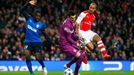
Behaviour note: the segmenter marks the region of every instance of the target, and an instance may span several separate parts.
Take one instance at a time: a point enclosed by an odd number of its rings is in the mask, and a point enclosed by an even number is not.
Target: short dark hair
[[[41,13],[41,11],[37,9],[35,11],[34,9],[34,14],[37,13]]]
[[[69,18],[71,16],[72,16],[76,15],[71,9],[68,13]]]

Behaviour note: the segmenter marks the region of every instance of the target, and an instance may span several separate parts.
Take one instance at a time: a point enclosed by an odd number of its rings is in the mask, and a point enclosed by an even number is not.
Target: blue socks
[[[33,75],[32,64],[31,65],[31,60],[26,60],[26,63],[28,68],[31,75]]]
[[[43,60],[37,59],[36,59],[41,65],[43,69],[45,66],[43,62]]]
[[[34,75],[33,72],[32,67],[31,60],[26,60],[26,62],[28,69],[30,73],[30,75]],[[37,60],[41,65],[44,69],[45,66],[43,62],[43,60]]]

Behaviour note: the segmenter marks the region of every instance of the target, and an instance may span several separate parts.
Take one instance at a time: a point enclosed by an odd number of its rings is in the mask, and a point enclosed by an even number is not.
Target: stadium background
[[[108,53],[112,56],[111,60],[115,61],[115,60],[120,62],[124,61],[129,62],[133,62],[134,58],[134,4],[134,0],[94,0],[98,5],[98,11],[96,15],[96,20],[95,22],[96,26],[92,29],[96,32],[101,36],[107,48]],[[24,5],[27,1],[28,0],[0,0],[0,63],[4,62],[5,60],[10,61],[8,60],[15,61],[23,61],[25,58],[23,54],[24,38],[25,33],[24,31],[25,21],[24,17],[21,16],[19,11],[20,7]],[[42,17],[42,21],[46,23],[47,24],[46,31],[50,38],[50,40],[45,40],[47,39],[41,38],[44,40],[43,57],[45,61],[52,62],[61,61],[65,61],[70,60],[60,51],[58,43],[58,29],[60,24],[62,23],[66,16],[68,11],[73,9],[75,13],[78,14],[82,11],[86,9],[88,9],[88,7],[91,2],[91,0],[38,0],[38,6],[40,7],[39,10],[41,10]],[[88,60],[91,61],[98,62],[95,60],[102,60],[102,57],[100,53],[96,47],[95,50],[91,52],[91,55],[90,55]],[[33,56],[30,57],[34,60],[36,58]],[[2,65],[1,63],[0,66]]]

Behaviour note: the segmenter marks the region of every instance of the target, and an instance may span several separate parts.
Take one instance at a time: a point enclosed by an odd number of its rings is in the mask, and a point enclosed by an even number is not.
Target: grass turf
[[[81,70],[80,75],[134,75],[134,71],[82,71]],[[21,72],[23,71],[19,72],[1,72],[0,70],[0,75],[30,75],[29,72]],[[63,71],[50,71],[49,70],[48,75],[64,75]],[[41,72],[34,72],[34,75],[43,75],[43,72],[39,71]]]

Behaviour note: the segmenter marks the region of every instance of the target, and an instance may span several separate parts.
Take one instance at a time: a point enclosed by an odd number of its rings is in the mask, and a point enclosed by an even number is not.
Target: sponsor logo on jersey
[[[33,26],[28,25],[27,28],[34,32],[37,32],[37,29],[32,27]]]

